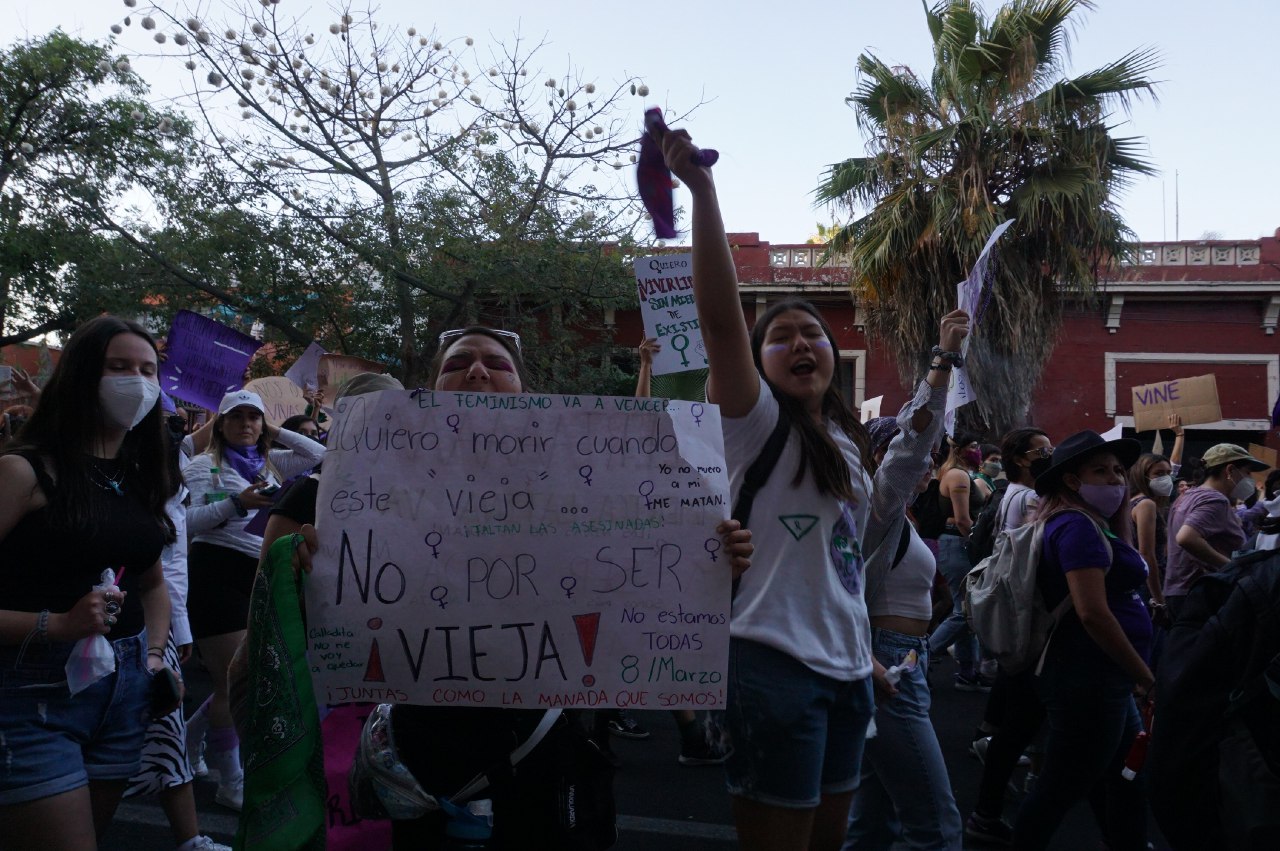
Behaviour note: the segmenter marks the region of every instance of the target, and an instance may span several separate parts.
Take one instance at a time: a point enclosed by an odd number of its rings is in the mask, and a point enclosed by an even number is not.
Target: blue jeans
[[[111,642],[116,655],[116,670],[74,696],[69,695],[64,668],[73,643],[55,643],[30,647],[17,668],[14,664],[18,648],[6,647],[0,657],[0,806],[16,805],[68,792],[100,779],[125,781],[138,772],[150,713],[149,697],[151,677],[145,666],[146,630],[139,635]]]
[[[871,677],[850,681],[835,680],[815,672],[786,653],[753,641],[731,638],[729,659],[726,722],[735,747],[725,766],[729,794],[773,806],[800,809],[817,808],[823,795],[847,793],[857,786],[867,726],[874,710]]]
[[[978,641],[969,629],[963,613],[964,580],[971,568],[966,539],[956,535],[944,534],[938,538],[938,567],[947,583],[953,597],[953,612],[934,632],[929,640],[929,653],[936,655],[943,653],[954,643],[956,648],[955,654],[962,673],[969,675],[973,673],[978,653]]]
[[[900,837],[905,848],[935,851],[959,851],[962,847],[962,823],[951,788],[948,773],[929,714],[931,698],[927,680],[927,640],[881,629],[872,629],[873,654],[887,668],[901,663],[909,651],[916,650],[920,657],[915,671],[903,672],[896,697],[879,701],[875,715],[877,734],[866,742],[860,784],[853,801],[844,851],[878,851],[892,847]]]
[[[1081,648],[1052,647],[1037,687],[1046,708],[1049,728],[1042,771],[1019,812],[1014,829],[1014,847],[1028,851],[1046,848],[1069,808],[1087,797],[1110,851],[1142,851],[1147,848],[1145,791],[1142,774],[1130,782],[1121,776],[1124,760],[1141,724],[1132,695],[1132,682],[1115,664]]]

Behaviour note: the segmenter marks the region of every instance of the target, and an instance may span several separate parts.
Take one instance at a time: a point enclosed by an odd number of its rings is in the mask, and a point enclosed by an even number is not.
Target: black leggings
[[[984,720],[996,729],[987,749],[975,812],[984,818],[998,818],[1002,812],[1006,787],[1021,755],[1035,739],[1046,717],[1045,707],[1036,692],[1034,674],[1029,671],[1016,675],[1007,675],[1002,671],[997,677],[990,694]]]

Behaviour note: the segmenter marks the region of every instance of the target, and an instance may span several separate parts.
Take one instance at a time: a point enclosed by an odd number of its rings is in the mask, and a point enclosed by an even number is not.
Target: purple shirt
[[[1101,569],[1108,563],[1107,550],[1097,526],[1085,516],[1077,512],[1068,512],[1049,519],[1044,530],[1044,544],[1039,581],[1046,605],[1052,611],[1069,593],[1066,576],[1069,571],[1085,568]],[[1113,555],[1104,582],[1108,607],[1132,645],[1144,659],[1149,659],[1152,631],[1150,616],[1136,589],[1145,588],[1148,569],[1138,551],[1124,541],[1107,534]],[[1063,621],[1060,631],[1080,639],[1102,652],[1084,631],[1079,619],[1073,617]]]
[[[1245,538],[1239,518],[1231,508],[1226,496],[1208,486],[1200,486],[1189,490],[1175,501],[1170,511],[1167,529],[1167,564],[1164,579],[1164,591],[1166,595],[1178,596],[1187,594],[1195,580],[1206,573],[1216,571],[1218,566],[1205,563],[1178,545],[1176,539],[1178,531],[1185,525],[1194,528],[1215,551],[1227,557],[1244,545]]]

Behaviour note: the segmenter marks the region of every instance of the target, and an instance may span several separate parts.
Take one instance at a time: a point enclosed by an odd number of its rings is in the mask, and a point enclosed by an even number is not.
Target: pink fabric
[[[357,818],[353,812],[349,795],[348,777],[361,731],[365,721],[372,710],[372,705],[343,705],[331,709],[321,723],[324,754],[324,765],[329,794],[327,801],[327,848],[331,851],[388,851],[391,847],[391,825],[390,821],[364,820]]]

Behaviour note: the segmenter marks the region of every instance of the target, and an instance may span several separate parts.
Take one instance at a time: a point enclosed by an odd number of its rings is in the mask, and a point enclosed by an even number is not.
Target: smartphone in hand
[[[154,673],[151,685],[150,706],[152,718],[157,719],[171,712],[180,705],[182,698],[181,684],[173,670],[166,666]]]

